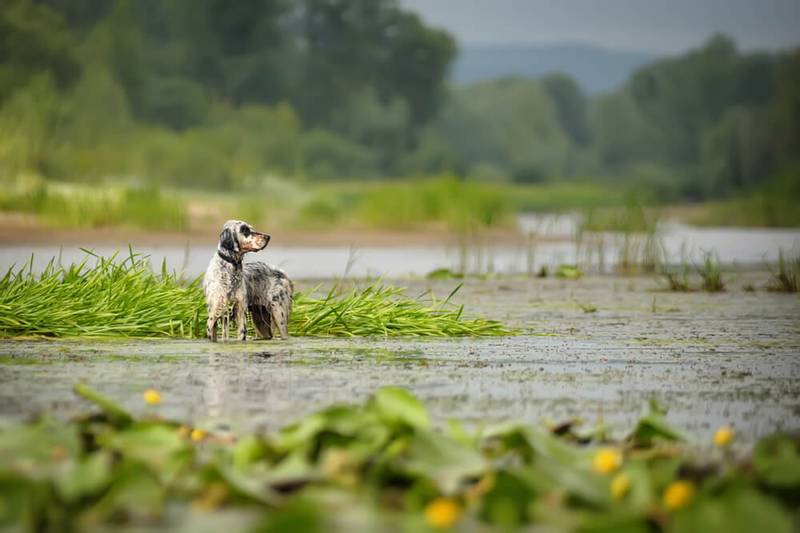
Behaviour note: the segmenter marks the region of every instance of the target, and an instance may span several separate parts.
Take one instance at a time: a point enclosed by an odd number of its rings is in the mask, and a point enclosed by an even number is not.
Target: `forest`
[[[718,34],[698,49],[640,67],[616,90],[590,97],[572,78],[557,72],[538,79],[508,78],[460,86],[449,81],[449,71],[459,47],[451,35],[428,24],[393,0],[246,0],[233,3],[215,0],[7,0],[0,12],[0,159],[0,180],[8,185],[29,178],[90,184],[115,182],[209,190],[247,190],[271,176],[300,183],[388,179],[441,175],[493,183],[589,182],[634,187],[658,202],[686,202],[760,194],[791,201],[800,195],[800,51],[744,52],[728,37]]]

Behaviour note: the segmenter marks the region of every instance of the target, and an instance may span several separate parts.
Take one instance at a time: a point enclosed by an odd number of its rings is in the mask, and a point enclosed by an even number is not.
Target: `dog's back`
[[[288,338],[288,324],[291,310],[293,293],[293,285],[284,272],[280,269],[261,262],[253,262],[243,264],[243,272],[247,293],[247,304],[255,327],[262,337],[270,339],[276,331],[283,338]]]

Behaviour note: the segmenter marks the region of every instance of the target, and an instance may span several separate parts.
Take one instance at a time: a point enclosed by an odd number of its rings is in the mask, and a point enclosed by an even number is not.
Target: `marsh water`
[[[653,397],[669,408],[668,419],[686,432],[693,443],[707,444],[715,427],[732,423],[743,446],[776,429],[800,429],[800,297],[762,290],[769,273],[752,271],[728,277],[729,291],[720,294],[664,292],[654,277],[591,276],[576,280],[522,278],[467,281],[455,298],[471,313],[500,319],[521,330],[517,336],[480,339],[341,339],[293,338],[287,341],[254,341],[214,345],[201,341],[161,341],[11,340],[0,341],[0,418],[21,419],[44,411],[66,417],[84,411],[88,406],[70,392],[74,382],[83,380],[139,414],[147,411],[141,392],[152,387],[162,392],[164,402],[156,409],[160,415],[181,419],[217,431],[278,428],[300,416],[334,402],[357,403],[383,385],[406,386],[426,402],[438,422],[457,417],[474,426],[493,421],[556,422],[578,417],[590,424],[602,419],[620,434],[628,430]],[[444,296],[457,281],[404,280],[396,281],[413,295],[429,289]]]
[[[599,273],[612,272],[625,255],[641,254],[648,236],[607,233],[585,234],[576,239],[577,220],[575,216],[537,215],[522,215],[518,220],[520,232],[532,237],[519,245],[496,244],[483,239],[467,239],[464,246],[292,246],[276,237],[267,249],[257,254],[251,254],[245,259],[265,261],[282,267],[295,279],[346,277],[377,277],[394,278],[425,275],[439,268],[478,273],[490,272],[509,275],[538,271],[543,265],[551,269],[561,264],[580,264],[585,270]],[[777,258],[779,250],[790,251],[800,249],[800,230],[757,228],[698,228],[670,222],[661,225],[653,237],[659,248],[660,261],[667,263],[700,263],[706,252],[711,252],[724,264],[760,268]],[[180,271],[193,278],[204,272],[217,244],[213,242],[203,245],[136,247],[136,251],[150,256],[152,264],[158,269],[165,260],[169,269]],[[21,265],[32,259],[32,270],[39,271],[54,257],[60,257],[63,264],[79,261],[86,256],[79,246],[14,246],[0,246],[0,268],[4,271],[13,265]],[[96,253],[108,256],[120,250],[119,246],[88,246]]]

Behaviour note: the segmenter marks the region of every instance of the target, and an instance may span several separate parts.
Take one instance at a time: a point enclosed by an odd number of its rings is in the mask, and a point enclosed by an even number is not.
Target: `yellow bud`
[[[694,485],[688,481],[679,480],[672,483],[665,489],[663,496],[663,505],[669,510],[677,510],[687,505],[692,498],[695,492]]]
[[[145,402],[150,405],[156,405],[162,402],[161,396],[159,392],[153,389],[149,389],[144,392],[143,397]]]
[[[206,432],[200,428],[196,428],[191,431],[190,436],[191,440],[197,442],[202,441],[206,436]]]
[[[714,444],[719,447],[727,447],[733,440],[734,436],[734,432],[732,428],[728,426],[722,426],[715,431],[713,438]]]
[[[428,524],[432,527],[442,529],[452,527],[458,519],[461,511],[457,502],[452,499],[446,498],[438,498],[426,506],[425,511],[425,517]]]
[[[601,474],[608,474],[617,470],[622,464],[623,460],[622,453],[618,450],[614,448],[602,448],[595,453],[592,466],[594,471]]]
[[[629,491],[631,486],[631,478],[625,473],[620,473],[613,478],[610,484],[610,490],[613,498],[616,502],[622,500]]]

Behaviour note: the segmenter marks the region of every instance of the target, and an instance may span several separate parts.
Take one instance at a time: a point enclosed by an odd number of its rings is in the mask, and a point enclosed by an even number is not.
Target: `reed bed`
[[[87,256],[79,263],[64,267],[53,258],[39,276],[32,273],[32,260],[20,268],[10,268],[0,281],[0,336],[101,337],[161,337],[194,338],[204,336],[206,311],[199,278],[188,280],[162,265],[160,273],[153,272],[148,257],[130,251],[126,257],[100,257],[86,250]],[[428,294],[416,299],[407,297],[402,289],[376,284],[344,294],[334,288],[325,295],[296,293],[290,329],[293,336],[485,336],[510,334],[509,330],[497,321],[465,318],[462,307],[451,305],[450,297],[440,302]]]

